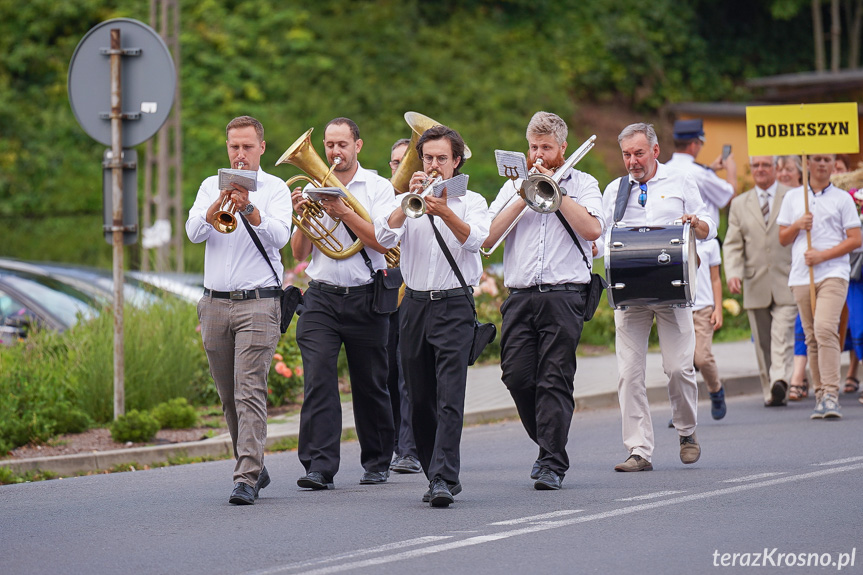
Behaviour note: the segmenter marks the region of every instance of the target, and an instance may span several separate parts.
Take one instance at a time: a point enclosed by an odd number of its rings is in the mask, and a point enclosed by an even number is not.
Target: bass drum
[[[606,235],[604,258],[608,287],[607,292],[610,305],[617,309],[633,306],[691,306],[695,301],[698,260],[695,245],[695,237],[688,222],[682,225],[677,224],[664,227],[633,227],[615,226],[609,229]]]

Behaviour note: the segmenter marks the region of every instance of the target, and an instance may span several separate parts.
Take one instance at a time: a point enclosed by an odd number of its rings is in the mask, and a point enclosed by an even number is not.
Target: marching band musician
[[[401,366],[400,355],[398,351],[399,339],[399,312],[390,313],[388,345],[388,368],[387,385],[390,396],[395,431],[394,438],[393,458],[390,465],[390,470],[399,473],[420,473],[422,469],[416,454],[416,447],[411,419],[410,403]],[[391,158],[389,164],[392,176],[394,176],[406,153],[410,142],[409,138],[403,138],[396,141],[391,148]]]
[[[635,305],[623,309],[615,309],[616,351],[619,373],[619,402],[621,407],[623,440],[630,457],[614,467],[617,472],[648,471],[653,469],[651,461],[654,444],[654,436],[645,383],[646,355],[650,330],[655,316],[661,348],[663,368],[667,376],[673,423],[679,435],[681,461],[685,464],[695,463],[700,457],[701,449],[695,435],[697,399],[697,388],[693,363],[695,340],[692,312],[689,308]],[[612,181],[603,194],[603,210],[608,229],[614,225],[619,193],[628,194],[628,198],[621,195],[622,218],[617,218],[628,226],[666,226],[677,220],[688,222],[697,239],[713,239],[716,235],[716,225],[709,215],[694,178],[689,174],[672,170],[657,161],[661,149],[652,124],[636,123],[625,127],[618,138],[627,175]]]
[[[393,247],[401,240],[401,268],[406,285],[405,296],[400,307],[400,347],[403,371],[413,411],[412,419],[419,460],[430,484],[422,500],[434,507],[448,507],[462,489],[459,477],[460,465],[460,442],[462,431],[467,370],[474,327],[472,296],[465,292],[436,239],[432,226],[438,230],[469,287],[478,284],[482,270],[479,249],[488,234],[489,221],[486,202],[480,195],[469,190],[461,197],[448,197],[445,189],[441,197],[425,196],[426,216],[408,219],[399,202],[388,216],[374,220],[378,239],[383,246]],[[460,135],[449,127],[437,125],[425,131],[416,145],[425,171],[414,173],[410,181],[410,192],[419,193],[428,185],[423,183],[435,173],[446,181],[458,173],[464,162],[465,145]]]
[[[230,121],[226,127],[227,147],[231,168],[249,170],[249,174],[256,174],[257,190],[252,193],[236,184],[232,190],[219,190],[219,176],[210,177],[202,183],[185,225],[187,235],[193,243],[206,242],[204,281],[205,289],[197,308],[203,343],[231,437],[236,463],[233,474],[234,488],[228,501],[236,505],[251,505],[271,480],[263,461],[267,427],[267,375],[280,334],[281,305],[281,284],[274,272],[281,278],[283,269],[279,250],[288,242],[290,235],[290,214],[289,191],[282,180],[260,169],[260,159],[265,150],[264,129],[259,121],[248,116],[240,116]],[[237,226],[232,233],[219,233],[212,223],[225,198],[230,198],[237,210],[236,219],[238,224],[242,213],[259,238],[269,258],[269,265],[257,248],[244,223]]]
[[[311,280],[304,296],[304,307],[297,323],[296,337],[301,353],[305,378],[299,437],[298,456],[307,473],[296,481],[299,486],[315,490],[334,489],[333,477],[338,472],[342,420],[337,367],[340,348],[344,343],[349,369],[357,436],[361,448],[362,484],[381,484],[387,481],[393,442],[393,419],[386,385],[387,361],[388,316],[373,312],[373,271],[387,267],[383,254],[387,251],[375,238],[373,224],[364,220],[340,198],[323,199],[321,203],[328,216],[344,223],[335,230],[336,238],[344,245],[353,244],[345,225],[363,242],[365,250],[345,259],[337,260],[326,256],[298,229],[290,240],[294,258],[300,262],[311,254],[311,261],[306,271]],[[394,198],[393,189],[389,181],[363,168],[356,159],[363,145],[357,124],[348,118],[335,118],[327,124],[324,134],[325,156],[331,165],[335,164],[334,175],[366,209],[372,218],[386,214]],[[307,202],[299,187],[292,191],[293,208],[299,217],[303,212]]]
[[[583,329],[585,305],[591,272],[587,262],[573,241],[578,241],[586,255],[603,230],[602,199],[597,180],[585,173],[571,168],[558,183],[564,195],[559,211],[579,238],[573,238],[555,214],[528,210],[506,238],[504,257],[504,280],[511,294],[501,307],[503,321],[501,347],[502,380],[511,394],[528,435],[539,447],[539,454],[530,475],[537,490],[558,490],[569,466],[566,444],[574,410],[573,383],[576,367],[576,349]],[[553,113],[537,112],[529,122],[526,133],[529,149],[529,163],[540,172],[549,176],[563,164],[568,130],[564,121]],[[524,201],[512,201],[522,182],[510,180],[500,190],[489,211],[493,221],[484,248],[492,247],[525,207]]]

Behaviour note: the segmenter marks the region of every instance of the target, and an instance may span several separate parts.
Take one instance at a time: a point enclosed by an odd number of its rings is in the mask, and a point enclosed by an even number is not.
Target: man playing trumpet
[[[423,500],[435,507],[447,507],[461,490],[459,445],[462,431],[467,370],[474,327],[472,295],[465,292],[437,241],[432,225],[438,230],[468,286],[477,285],[482,272],[479,249],[488,232],[489,221],[486,201],[478,194],[468,190],[463,196],[448,198],[445,190],[440,198],[428,192],[425,196],[425,217],[407,218],[399,197],[392,206],[390,215],[375,219],[377,238],[384,247],[394,247],[401,239],[401,268],[406,285],[405,296],[400,307],[400,347],[403,371],[412,407],[412,418],[418,457],[430,484]],[[464,162],[465,146],[459,133],[444,126],[434,126],[423,133],[416,146],[423,163],[423,171],[414,173],[410,181],[410,192],[419,194],[427,188],[434,172],[446,181],[458,173]]]
[[[558,490],[569,466],[566,445],[574,410],[573,381],[576,369],[576,350],[582,330],[587,290],[590,280],[590,255],[584,257],[574,242],[578,241],[584,254],[590,254],[592,241],[600,237],[603,231],[602,198],[596,178],[570,168],[558,183],[563,196],[558,212],[577,236],[572,237],[556,213],[541,213],[528,209],[506,238],[504,257],[504,281],[511,294],[501,307],[502,318],[501,361],[502,379],[512,396],[529,437],[539,446],[539,454],[530,475],[537,490]],[[529,162],[535,170],[548,176],[564,164],[564,153],[567,147],[567,126],[559,116],[547,112],[537,112],[529,122],[526,134],[529,146]],[[493,220],[484,247],[493,246],[526,206],[523,201],[513,201],[523,180],[509,180],[501,189],[489,210]]]
[[[301,352],[305,377],[299,436],[298,456],[307,473],[296,481],[299,486],[317,490],[334,488],[333,479],[339,468],[342,414],[338,386],[337,364],[340,348],[344,342],[349,368],[357,435],[361,450],[361,463],[364,469],[360,484],[381,484],[387,481],[393,442],[393,419],[386,385],[387,363],[388,316],[373,312],[373,272],[386,267],[384,256],[386,250],[376,240],[372,223],[363,219],[340,198],[323,199],[321,205],[329,217],[344,223],[335,229],[334,235],[345,246],[353,243],[346,226],[364,243],[363,251],[345,259],[333,259],[325,255],[299,230],[294,232],[291,243],[294,258],[300,262],[311,254],[311,261],[306,271],[311,280],[304,296],[304,308],[297,322],[297,341]],[[386,214],[395,196],[389,181],[361,167],[356,157],[363,145],[356,123],[347,118],[336,118],[326,125],[324,139],[327,160],[333,166],[335,176],[372,217]],[[300,216],[308,203],[299,187],[292,191],[293,210]]]

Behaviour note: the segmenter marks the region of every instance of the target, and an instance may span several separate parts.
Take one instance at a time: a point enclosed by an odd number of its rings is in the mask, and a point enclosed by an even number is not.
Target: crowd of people
[[[203,181],[185,227],[191,242],[206,242],[204,294],[198,306],[203,342],[231,435],[236,461],[230,503],[249,506],[271,481],[264,463],[267,373],[279,335],[283,268],[280,252],[288,243],[297,262],[311,258],[306,271],[311,280],[298,311],[297,336],[305,377],[298,454],[305,472],[296,485],[313,490],[334,489],[340,454],[341,416],[337,371],[339,351],[345,346],[363,472],[360,484],[386,484],[390,473],[424,473],[429,483],[421,501],[447,508],[461,491],[460,450],[467,372],[477,325],[473,291],[483,275],[480,252],[504,240],[503,276],[510,295],[502,305],[501,364],[503,385],[512,397],[527,435],[539,448],[529,474],[536,490],[559,490],[570,465],[566,447],[575,404],[576,353],[590,299],[593,261],[617,224],[648,228],[681,224],[695,236],[698,281],[688,305],[659,305],[639,301],[614,309],[623,444],[628,458],[613,467],[620,472],[651,471],[654,436],[645,382],[647,342],[652,325],[656,324],[682,464],[698,462],[696,369],[708,387],[713,419],[726,416],[725,392],[711,348],[713,333],[722,326],[721,260],[730,292],[742,293],[753,334],[766,407],[775,407],[806,397],[810,380],[817,400],[812,419],[840,418],[839,392],[857,391],[856,358],[863,358],[863,281],[852,276],[850,252],[861,253],[860,216],[851,195],[830,183],[831,172],[848,159],[824,153],[808,157],[808,193],[804,196],[800,157],[750,157],[754,188],[736,196],[737,167],[733,154],[724,153],[708,167],[695,162],[706,140],[701,120],[678,121],[674,126],[674,155],[664,164],[654,126],[642,122],[626,126],[617,137],[626,174],[601,189],[596,179],[566,161],[568,126],[557,114],[536,112],[525,131],[529,172],[554,183],[558,201],[553,209],[527,211],[523,185],[530,175],[508,179],[489,206],[480,194],[454,185],[470,153],[458,132],[442,124],[427,128],[414,140],[396,140],[389,159],[393,177],[410,155],[421,165],[405,179],[409,193],[422,195],[422,211],[406,210],[391,181],[361,166],[358,158],[363,146],[358,125],[348,118],[333,118],[324,129],[327,195],[309,196],[313,185],[292,189],[259,167],[266,145],[262,124],[248,115],[233,119],[225,128],[230,168],[256,171],[255,191],[236,184],[221,190],[216,176]],[[405,283],[398,310],[379,309],[380,276],[396,259]],[[846,297],[851,314],[852,370],[841,387],[839,360],[844,334],[837,331]],[[228,200],[243,224],[224,234],[212,224]],[[301,223],[312,213],[333,236],[326,244]],[[728,230],[722,248],[717,237],[720,213],[730,202]],[[329,246],[354,246],[362,248],[334,255]]]

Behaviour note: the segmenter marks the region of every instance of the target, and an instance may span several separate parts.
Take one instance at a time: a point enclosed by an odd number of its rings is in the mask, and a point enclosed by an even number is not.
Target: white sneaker
[[[825,395],[825,396],[822,402],[824,406],[823,419],[840,419],[842,416],[838,400],[838,397],[831,395]]]

